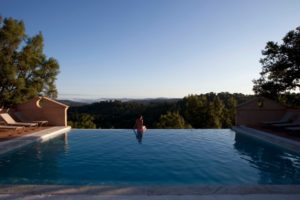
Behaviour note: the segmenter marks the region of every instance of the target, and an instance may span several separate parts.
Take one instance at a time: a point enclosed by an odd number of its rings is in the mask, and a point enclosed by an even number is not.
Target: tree
[[[229,96],[224,103],[225,107],[223,112],[222,121],[222,127],[225,128],[231,127],[236,124],[235,123],[236,109],[237,101],[233,96]]]
[[[69,120],[68,123],[68,125],[72,126],[74,128],[92,129],[94,129],[96,128],[96,124],[94,122],[94,117],[88,114],[82,113],[84,114],[77,114],[77,113],[73,115],[72,114],[70,122]]]
[[[283,43],[279,44],[271,41],[268,42],[265,48],[262,52],[263,58],[259,61],[262,65],[261,77],[258,79],[253,81],[254,85],[253,89],[255,93],[264,96],[271,98],[277,98],[279,94],[296,90],[300,88],[300,26],[295,29],[287,33],[283,39]]]
[[[25,33],[25,27],[23,21],[19,21],[11,18],[5,18],[4,20],[0,16],[0,107],[5,106],[6,107],[24,102],[36,96],[41,95],[47,96],[53,98],[57,97],[57,92],[55,84],[56,77],[59,72],[59,63],[53,58],[47,58],[43,51],[43,39],[42,32],[32,37],[27,36]]]
[[[156,125],[157,128],[174,128],[179,129],[188,128],[192,128],[191,125],[187,124],[182,116],[177,112],[168,112],[165,114],[161,115],[159,120],[157,124]]]
[[[181,113],[186,121],[190,124],[195,128],[202,128],[206,127],[207,121],[207,96],[203,95],[189,95],[188,97],[184,97],[180,104]]]
[[[212,102],[211,100],[208,104],[208,110],[207,112],[208,116],[206,126],[208,128],[221,128],[222,126],[222,121],[224,108],[224,104],[222,102],[218,97],[219,96],[214,96]]]
[[[197,128],[228,128],[233,126],[235,122],[236,105],[247,101],[253,98],[253,95],[233,94],[224,92],[222,93],[211,93],[195,95],[190,95],[179,100],[151,101],[132,101],[128,102],[114,101],[105,101],[82,106],[71,106],[68,111],[68,118],[73,122],[80,123],[81,119],[73,117],[77,114],[81,114],[85,113],[94,117],[93,123],[95,123],[97,127],[106,128],[132,128],[135,121],[138,115],[143,115],[145,125],[149,128],[176,128],[183,127],[190,124],[190,127]],[[300,107],[300,95],[291,95],[283,100],[288,104],[293,104],[298,100],[298,104]]]

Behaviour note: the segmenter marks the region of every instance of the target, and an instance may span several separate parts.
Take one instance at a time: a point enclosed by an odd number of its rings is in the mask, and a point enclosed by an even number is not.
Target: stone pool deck
[[[253,200],[251,199],[261,200],[270,199],[275,200],[279,199],[296,200],[300,199],[300,186],[193,186],[171,187],[164,186],[162,187],[157,186],[147,187],[126,187],[104,186],[65,186],[49,185],[51,186],[43,185],[2,185],[0,188],[0,199],[102,199],[109,200],[113,199],[117,200],[138,199],[161,200],[174,199],[186,199],[190,200],[203,199],[211,200],[216,199],[235,200],[246,199]]]
[[[0,142],[0,155],[7,153],[31,144],[38,141],[43,141],[48,140],[66,132],[70,131],[71,127],[70,126],[64,127],[66,126],[53,126],[55,127],[50,127],[46,129],[37,131],[30,134],[24,135],[21,136],[10,140]]]

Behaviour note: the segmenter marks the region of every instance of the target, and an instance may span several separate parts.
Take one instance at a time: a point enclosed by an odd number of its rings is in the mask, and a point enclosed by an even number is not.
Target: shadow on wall
[[[69,106],[66,105],[49,98],[45,97],[36,97],[31,100],[25,103],[18,105],[14,108],[13,107],[12,112],[19,112],[27,118],[34,121],[41,120],[46,120],[48,121],[48,125],[53,126],[67,126],[67,111],[69,107]]]

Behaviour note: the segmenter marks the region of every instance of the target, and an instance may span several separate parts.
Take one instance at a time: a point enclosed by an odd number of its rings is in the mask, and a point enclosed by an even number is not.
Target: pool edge
[[[51,127],[47,129],[38,131],[27,135],[22,136],[17,138],[2,142],[0,142],[0,156],[4,154],[8,153],[36,142],[43,142],[53,138],[70,131],[72,127],[68,126],[66,127],[64,126],[54,126],[56,127]]]
[[[238,133],[244,134],[264,141],[272,144],[289,150],[297,153],[300,154],[300,143],[292,140],[281,137],[274,135],[270,134],[270,133],[245,126],[235,126],[231,128],[233,129],[232,130]]]
[[[76,186],[54,185],[0,185],[0,194],[12,194],[35,195],[104,195],[144,195],[148,196],[163,195],[228,195],[241,195],[264,194],[277,194],[275,195],[284,194],[300,194],[300,185],[263,185],[235,186],[237,185],[229,186],[184,186]]]

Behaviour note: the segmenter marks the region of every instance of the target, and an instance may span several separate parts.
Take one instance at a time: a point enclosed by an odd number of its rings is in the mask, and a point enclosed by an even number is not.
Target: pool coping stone
[[[71,130],[70,126],[56,126],[41,130],[33,133],[9,140],[1,142],[0,143],[0,156],[7,153],[11,152],[15,150],[31,144],[35,142],[41,142],[46,141],[53,138],[65,133]]]
[[[144,195],[149,196],[172,195],[239,195],[262,194],[300,194],[300,185],[263,185],[241,186],[237,185],[227,186],[182,186],[77,186],[55,185],[0,185],[0,194],[12,194],[35,195],[104,195]]]

